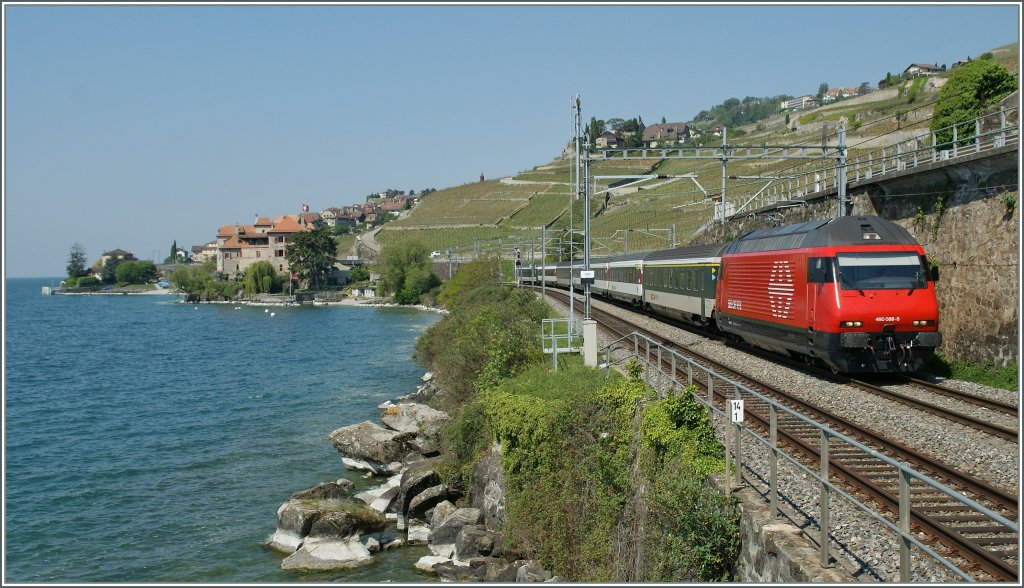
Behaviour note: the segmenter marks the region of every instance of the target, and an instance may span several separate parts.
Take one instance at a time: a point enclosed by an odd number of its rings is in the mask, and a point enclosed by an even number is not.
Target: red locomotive
[[[837,372],[913,372],[920,368],[941,344],[934,282],[938,279],[937,268],[930,269],[923,250],[906,229],[876,216],[850,216],[828,221],[817,221],[754,231],[729,243],[721,253],[721,273],[716,293],[717,325],[722,331],[749,344],[815,362],[819,360]]]

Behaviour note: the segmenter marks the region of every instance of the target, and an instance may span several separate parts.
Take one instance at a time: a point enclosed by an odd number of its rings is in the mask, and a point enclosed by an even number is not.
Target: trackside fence
[[[832,545],[837,545],[832,533],[843,521],[833,521],[833,500],[845,501],[889,531],[898,547],[900,582],[910,582],[913,573],[912,550],[916,549],[960,579],[969,582],[975,581],[970,575],[922,542],[911,532],[910,515],[912,506],[911,483],[917,492],[924,488],[943,494],[1019,535],[1017,524],[900,461],[895,460],[740,384],[713,371],[635,331],[607,345],[598,352],[605,358],[599,365],[605,369],[635,359],[643,369],[643,377],[651,398],[686,393],[686,387],[699,382],[706,386],[706,396],[693,392],[694,399],[706,407],[714,424],[725,431],[726,475],[731,477],[730,486],[739,486],[743,475],[753,484],[767,484],[771,511],[776,518],[781,514],[779,502],[784,493],[780,491],[779,467],[785,463],[814,480],[818,484],[817,511],[819,562],[824,568],[830,566]],[[899,480],[899,508],[895,523],[832,482],[829,457],[841,453],[845,460],[851,451],[860,452],[866,458],[874,458],[884,463]],[[801,421],[801,426],[815,429],[820,440],[820,457],[816,470],[806,466],[779,446],[777,421],[782,413]],[[732,422],[729,415],[713,403],[715,389],[751,405],[768,406],[769,422],[767,437],[741,422]],[[814,510],[813,504],[796,506],[807,513]],[[754,454],[767,455],[766,462]]]

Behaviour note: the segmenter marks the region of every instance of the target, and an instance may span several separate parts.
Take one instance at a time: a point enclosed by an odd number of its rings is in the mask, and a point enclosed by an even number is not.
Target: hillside
[[[376,237],[383,244],[417,239],[433,250],[451,249],[457,252],[492,251],[501,245],[535,243],[539,250],[542,226],[549,238],[568,230],[570,205],[575,183],[575,161],[570,157],[562,157],[507,178],[463,185],[438,191],[423,199],[404,219],[387,224]],[[592,204],[592,253],[596,256],[671,246],[673,229],[677,245],[686,244],[697,230],[714,216],[715,197],[722,189],[722,164],[717,160],[651,160],[599,161],[591,166],[591,176],[609,176],[651,174],[689,177],[653,180],[616,191],[606,200],[603,190],[624,180],[597,179]],[[823,136],[835,147],[839,123],[845,120],[848,157],[851,164],[871,150],[900,141],[908,141],[926,132],[938,92],[952,72],[916,78],[882,90],[803,111],[776,114],[752,124],[728,130],[728,143],[735,146],[783,145],[821,147]],[[803,163],[791,159],[731,160],[727,168],[726,192],[730,203],[743,203],[766,187],[765,176],[783,177],[821,168],[826,164],[821,159]],[[1018,43],[992,50],[993,58],[1019,76]],[[573,228],[582,227],[582,202],[571,202]],[[721,138],[708,137],[704,147],[721,146]]]

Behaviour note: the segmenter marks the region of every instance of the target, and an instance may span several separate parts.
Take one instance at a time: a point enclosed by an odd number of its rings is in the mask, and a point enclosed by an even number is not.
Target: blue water
[[[411,361],[415,338],[439,316],[418,310],[339,307],[242,307],[226,304],[183,304],[174,296],[41,296],[41,287],[53,283],[47,279],[7,279],[5,303],[5,576],[12,582],[188,582],[425,581],[411,566],[426,550],[408,547],[377,556],[378,563],[357,570],[310,576],[280,571],[281,556],[261,547],[274,530],[277,508],[293,492],[346,476],[363,488],[374,483],[346,470],[326,436],[338,427],[379,417],[377,404],[414,391],[424,370]]]

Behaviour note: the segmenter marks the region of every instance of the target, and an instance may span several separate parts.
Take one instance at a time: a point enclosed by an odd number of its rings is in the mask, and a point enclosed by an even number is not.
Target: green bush
[[[930,129],[936,133],[936,144],[943,149],[952,145],[952,126],[970,122],[981,115],[985,107],[996,103],[1017,88],[1017,80],[1004,66],[995,61],[986,59],[969,62],[955,70],[940,90],[934,109]],[[965,124],[957,127],[958,144],[963,140],[963,145],[968,143],[974,138],[974,124]]]
[[[89,275],[78,278],[77,287],[87,287],[96,286],[100,284],[100,280],[94,276]]]
[[[602,372],[583,368],[577,360],[567,369],[552,373],[545,367],[533,368],[517,379],[505,381],[485,396],[484,406],[491,429],[502,448],[502,463],[506,478],[506,540],[509,546],[532,556],[569,581],[614,581],[614,559],[611,555],[612,538],[629,489],[629,449],[632,419],[638,399],[644,394],[643,383],[618,381],[605,386]]]
[[[71,288],[78,286],[79,278],[64,278],[63,283],[64,287]]]
[[[641,468],[651,488],[645,525],[647,546],[640,581],[671,582],[714,582],[731,580],[731,570],[739,549],[739,513],[735,499],[704,486],[703,482],[709,474],[723,471],[722,450],[715,436],[705,407],[692,397],[697,388],[690,386],[679,395],[649,405],[644,413],[641,428]]]

